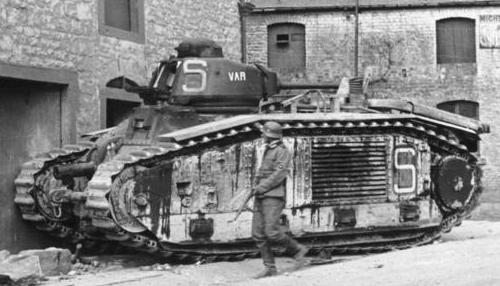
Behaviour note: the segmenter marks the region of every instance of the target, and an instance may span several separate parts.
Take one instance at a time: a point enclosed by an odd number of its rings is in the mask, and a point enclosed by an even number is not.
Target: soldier
[[[266,145],[261,165],[257,172],[256,177],[255,186],[253,190],[255,196],[252,226],[252,236],[256,241],[262,255],[265,270],[255,278],[277,275],[277,271],[274,258],[270,244],[279,244],[286,247],[288,253],[293,254],[296,261],[296,267],[297,269],[303,266],[308,249],[284,233],[280,226],[280,216],[285,204],[285,181],[291,165],[291,155],[283,144],[282,139],[282,130],[280,124],[273,122],[266,122],[261,131]]]

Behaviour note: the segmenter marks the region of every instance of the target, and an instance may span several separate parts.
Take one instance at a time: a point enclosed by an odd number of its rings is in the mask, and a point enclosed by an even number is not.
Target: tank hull
[[[287,179],[286,205],[282,218],[283,225],[294,237],[310,246],[315,251],[368,252],[407,247],[431,242],[471,213],[480,193],[480,173],[476,158],[459,144],[441,134],[420,117],[412,115],[331,113],[333,114],[280,114],[240,116],[186,129],[160,136],[161,140],[155,146],[131,148],[111,161],[100,165],[88,188],[89,195],[85,207],[90,215],[88,219],[95,229],[110,234],[106,237],[147,251],[193,259],[227,259],[257,255],[250,234],[252,211],[244,211],[237,222],[231,221],[253,183],[253,178],[263,150],[263,143],[259,136],[259,125],[268,120],[280,121],[285,131],[284,144],[293,155],[293,167]],[[457,156],[467,161],[473,182],[463,206],[452,210],[443,208],[431,187],[437,158]]]

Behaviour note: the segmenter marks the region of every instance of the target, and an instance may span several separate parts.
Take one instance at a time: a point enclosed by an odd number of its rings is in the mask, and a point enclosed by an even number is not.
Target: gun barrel
[[[54,177],[57,179],[61,179],[65,177],[80,177],[85,176],[89,177],[93,175],[96,169],[96,166],[94,162],[89,162],[85,163],[77,163],[71,164],[61,165],[54,167],[53,171],[54,173]]]
[[[317,84],[309,83],[280,83],[279,86],[280,89],[286,89],[284,90],[295,89],[338,89],[339,85],[338,83],[321,83]]]

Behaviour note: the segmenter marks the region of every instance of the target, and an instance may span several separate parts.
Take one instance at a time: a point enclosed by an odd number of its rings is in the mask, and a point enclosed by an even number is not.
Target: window
[[[268,66],[282,73],[293,72],[303,72],[305,69],[305,25],[294,23],[279,23],[268,26]]]
[[[276,42],[278,46],[283,45],[288,45],[289,43],[289,34],[278,34],[276,37]]]
[[[437,56],[437,64],[460,63],[475,63],[476,59],[475,20],[464,18],[449,18],[445,19],[439,20],[436,23],[436,34]]]
[[[142,100],[137,94],[129,93],[122,89],[112,88],[107,87],[100,90],[101,124],[101,128],[106,128],[115,126],[128,117],[132,112],[134,108],[141,105]]]
[[[129,117],[135,107],[140,106],[140,102],[123,100],[113,99],[107,98],[106,101],[106,128],[113,127],[117,125]]]
[[[459,100],[454,100],[456,101],[449,101],[441,103],[437,105],[437,108],[442,110],[468,117],[470,118],[479,119],[479,105],[478,103],[473,101]]]
[[[144,43],[144,4],[143,0],[99,0],[99,30],[100,34],[136,42],[140,43]]]

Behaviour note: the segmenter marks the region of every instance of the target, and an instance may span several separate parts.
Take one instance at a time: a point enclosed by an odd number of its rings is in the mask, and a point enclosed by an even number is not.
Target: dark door
[[[288,73],[305,72],[305,26],[301,24],[289,23],[279,23],[268,26],[268,66],[281,73],[286,74]]]
[[[53,85],[14,80],[0,79],[0,193],[0,249],[8,249],[13,252],[21,249],[48,246],[50,241],[46,235],[33,229],[33,227],[22,220],[19,211],[14,203],[14,180],[20,169],[21,164],[27,161],[38,153],[47,151],[61,145],[61,98],[62,86]]]

